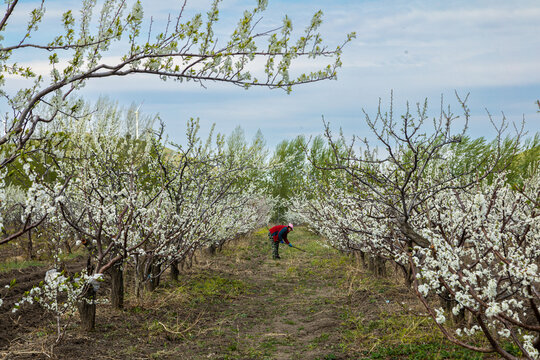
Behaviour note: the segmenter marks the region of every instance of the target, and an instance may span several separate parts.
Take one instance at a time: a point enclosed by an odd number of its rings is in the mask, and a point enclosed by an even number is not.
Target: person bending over
[[[289,223],[288,225],[277,225],[269,229],[269,238],[271,242],[273,251],[273,259],[280,259],[279,252],[279,244],[284,243],[292,247],[287,237],[288,233],[293,230],[293,224]]]

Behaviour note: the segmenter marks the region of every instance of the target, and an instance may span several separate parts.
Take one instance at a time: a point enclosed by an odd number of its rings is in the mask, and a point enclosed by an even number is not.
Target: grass
[[[226,276],[216,271],[205,270],[194,274],[190,276],[182,276],[179,281],[167,282],[161,287],[150,293],[144,293],[143,298],[139,299],[128,296],[129,301],[135,304],[128,310],[133,313],[145,313],[152,309],[156,309],[166,305],[170,306],[195,308],[202,304],[207,305],[227,302],[244,294],[249,294],[250,290],[250,286],[241,280]]]
[[[372,352],[366,351],[362,353],[364,359],[388,359],[405,358],[411,360],[434,360],[449,359],[478,360],[483,359],[483,355],[478,353],[446,343],[440,342],[432,342],[434,343],[416,344],[402,344],[389,347],[390,346],[381,347]]]
[[[443,340],[442,335],[440,335],[436,326],[430,318],[408,314],[390,314],[382,312],[378,314],[378,318],[370,320],[365,319],[361,314],[347,314],[343,324],[346,329],[344,332],[344,339],[352,344],[361,344],[367,347],[374,346],[381,344],[396,344],[394,345],[407,344],[424,343]]]
[[[424,359],[428,360],[451,359],[483,359],[485,355],[466,349],[462,348],[447,341],[431,318],[423,314],[425,311],[414,297],[404,297],[408,292],[401,283],[391,276],[387,278],[380,278],[372,277],[365,271],[349,264],[345,264],[349,270],[345,280],[340,284],[347,294],[349,299],[348,304],[341,316],[343,321],[341,325],[342,335],[341,346],[345,353],[356,354],[359,359]],[[480,346],[486,345],[484,339],[478,338],[469,338],[470,342]]]
[[[15,270],[20,270],[31,267],[38,266],[44,266],[46,262],[34,260],[25,260],[21,261],[13,260],[14,261],[2,262],[0,264],[0,273],[4,273],[9,272]]]
[[[51,262],[44,260],[21,260],[17,257],[16,257],[9,259],[9,258],[5,260],[0,262],[0,273],[4,273],[9,272],[15,270],[22,270],[31,267],[40,267],[47,266]],[[61,254],[60,260],[66,262],[72,261],[74,259],[84,255],[84,250],[80,249],[69,254]]]
[[[247,292],[248,287],[242,280],[225,278],[217,274],[209,273],[203,274],[189,278],[188,283],[184,287],[184,288],[194,302],[207,302],[209,299],[214,300],[225,300],[239,296],[239,295]]]

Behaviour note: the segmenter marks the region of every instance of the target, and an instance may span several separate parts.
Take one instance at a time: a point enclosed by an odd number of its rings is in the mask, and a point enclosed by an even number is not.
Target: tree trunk
[[[123,309],[124,297],[124,290],[123,269],[122,262],[118,262],[110,268],[111,283],[111,287],[110,300],[113,308],[119,309]]]
[[[64,241],[64,245],[67,253],[70,254],[72,254],[72,250],[70,245],[68,239],[65,239]]]
[[[540,351],[540,336],[537,336],[537,337],[534,342],[533,345],[535,348],[536,349],[539,351]]]
[[[413,273],[410,264],[404,265],[398,264],[396,263],[401,270],[402,270],[405,283],[405,284],[408,288],[412,288],[413,280]]]
[[[463,324],[465,319],[465,313],[463,309],[455,316],[453,312],[453,307],[458,303],[453,299],[451,298],[450,293],[445,289],[439,296],[441,306],[447,314],[448,314],[455,324]]]
[[[96,304],[95,305],[96,293],[92,285],[86,285],[88,289],[82,300],[78,303],[78,308],[81,321],[81,330],[87,332],[94,330],[95,326]]]
[[[27,254],[27,258],[28,260],[32,260],[35,259],[35,255],[33,249],[33,244],[32,237],[31,232],[32,234],[32,229],[31,229],[29,230],[28,231],[28,239]]]
[[[151,292],[155,290],[159,285],[160,281],[160,277],[159,274],[161,270],[161,264],[151,264],[149,267],[150,270],[148,276],[146,283],[147,290]]]
[[[140,275],[136,270],[134,273],[135,291],[135,296],[139,299],[141,298],[142,294],[143,285],[141,276]]]
[[[387,277],[386,260],[382,258],[378,257],[377,256],[376,262],[377,266],[376,275],[380,277]]]
[[[135,293],[136,297],[140,299],[143,295],[144,285],[148,277],[148,273],[146,270],[146,261],[147,261],[146,257],[142,257],[136,256],[135,259],[134,280],[135,284]]]
[[[212,244],[208,246],[206,250],[207,252],[210,256],[214,256],[216,252],[216,246],[213,244]]]
[[[185,268],[187,269],[191,269],[193,264],[193,254],[187,254],[184,260],[185,264]]]
[[[356,261],[357,266],[360,266],[364,268],[366,267],[365,253],[361,251],[357,250],[353,252],[354,253]]]
[[[172,262],[170,266],[170,279],[173,281],[178,281],[179,274],[178,263],[176,260]]]
[[[153,291],[159,286],[160,280],[161,264],[154,264],[154,256],[149,255],[142,257],[136,257],[136,271],[135,269],[136,276],[136,295],[139,299],[142,295],[142,291],[144,287],[149,291]]]
[[[369,256],[368,259],[368,268],[375,276],[380,277],[385,277],[387,276],[386,265],[386,260],[378,256]]]

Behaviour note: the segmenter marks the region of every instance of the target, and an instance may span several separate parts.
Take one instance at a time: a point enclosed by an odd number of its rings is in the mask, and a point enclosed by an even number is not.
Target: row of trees
[[[18,160],[6,167],[17,172],[26,179],[29,186],[22,186],[15,181],[5,188],[9,193],[20,193],[2,204],[2,213],[10,216],[14,225],[19,217],[31,219],[36,225],[33,230],[34,236],[47,244],[52,251],[57,277],[63,277],[59,282],[51,273],[47,288],[53,280],[63,291],[50,294],[35,289],[24,301],[59,302],[62,297],[72,302],[63,303],[72,310],[78,304],[85,329],[94,327],[95,309],[99,281],[107,273],[112,279],[111,302],[117,309],[123,306],[124,268],[134,269],[134,294],[141,295],[143,288],[154,290],[163,272],[169,268],[174,277],[178,275],[178,265],[193,255],[198,249],[220,247],[225,242],[246,234],[268,222],[269,206],[254,180],[261,178],[257,174],[263,171],[265,152],[259,137],[250,146],[233,134],[228,139],[221,135],[211,136],[204,142],[197,136],[198,122],[192,119],[187,126],[187,144],[170,149],[163,146],[162,131],[148,131],[138,141],[125,132],[125,114],[113,104],[101,100],[98,113],[76,120],[59,117],[55,126],[63,131],[47,135],[59,141],[47,151],[37,152],[22,165]],[[70,277],[62,272],[59,260],[62,251],[83,244],[88,254],[88,265],[79,273]],[[16,226],[10,226],[6,218],[7,227],[17,233]],[[68,310],[55,305],[62,313]],[[60,293],[76,291],[77,295],[69,294]],[[35,297],[38,292],[43,298]]]
[[[380,274],[386,271],[385,262],[390,261],[402,269],[406,282],[415,292],[444,335],[451,341],[461,346],[481,352],[495,352],[507,359],[517,359],[508,350],[508,344],[512,342],[525,358],[534,359],[539,356],[540,344],[540,283],[538,268],[540,264],[540,178],[538,150],[540,142],[538,137],[526,143],[519,131],[512,137],[504,137],[507,123],[503,120],[497,128],[498,137],[492,143],[466,138],[467,125],[455,132],[456,118],[450,111],[442,111],[438,119],[429,119],[425,105],[417,105],[416,114],[407,111],[397,122],[391,113],[379,110],[374,119],[366,114],[366,121],[378,141],[376,150],[365,140],[356,147],[357,138],[335,137],[326,123],[327,146],[309,156],[312,168],[306,192],[294,201],[293,207],[312,228],[324,235],[334,247],[355,253]],[[474,333],[483,333],[488,345],[478,347]],[[467,106],[463,103],[463,117],[467,122],[469,117]]]

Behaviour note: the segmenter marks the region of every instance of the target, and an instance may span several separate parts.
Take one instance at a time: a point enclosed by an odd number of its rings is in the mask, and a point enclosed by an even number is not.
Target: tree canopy
[[[204,85],[210,82],[223,82],[247,88],[254,86],[283,89],[289,92],[295,85],[336,78],[337,70],[341,65],[340,56],[344,45],[354,37],[354,33],[348,34],[342,43],[332,48],[325,44],[318,30],[322,22],[322,11],[316,12],[302,35],[295,39],[292,35],[292,20],[285,15],[281,26],[263,29],[262,16],[268,1],[259,0],[255,8],[244,12],[227,40],[222,42],[215,34],[215,26],[220,21],[219,0],[213,1],[206,15],[197,14],[187,20],[185,12],[187,0],[180,4],[178,11],[163,24],[157,24],[150,20],[147,29],[143,28],[144,13],[141,1],[104,0],[99,11],[97,1],[87,0],[81,2],[79,11],[66,10],[58,20],[64,28],[62,34],[40,32],[39,40],[33,40],[40,26],[49,15],[46,10],[48,1],[44,0],[32,11],[26,27],[22,33],[14,35],[9,32],[19,12],[25,11],[17,0],[5,1],[4,15],[0,22],[0,95],[9,106],[10,111],[2,114],[5,131],[0,138],[0,146],[12,144],[11,151],[0,158],[0,169],[17,157],[40,123],[50,123],[61,113],[74,117],[80,104],[73,96],[92,79],[140,74],[154,75],[164,80],[171,79],[179,82],[192,81]],[[316,59],[320,57],[329,58],[328,64],[321,67],[315,66],[310,73],[291,74],[290,69],[298,58]],[[26,49],[33,49],[34,57],[48,62],[47,71],[43,73],[30,66],[17,63],[17,55]],[[24,80],[27,86],[8,86],[11,79]],[[257,69],[259,61],[265,65]]]

